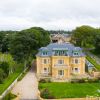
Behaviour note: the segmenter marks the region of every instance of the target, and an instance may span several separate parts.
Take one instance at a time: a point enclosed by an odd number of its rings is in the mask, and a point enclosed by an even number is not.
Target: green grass
[[[6,90],[15,79],[19,76],[23,69],[21,66],[22,65],[17,64],[19,65],[19,68],[16,70],[17,71],[11,74],[6,78],[2,84],[0,84],[0,95]]]
[[[17,96],[11,93],[7,94],[3,99],[4,100],[11,100],[17,97]]]
[[[100,91],[100,83],[57,83],[53,82],[55,83],[39,83],[39,87],[40,91],[46,88],[49,89],[49,90],[54,97],[58,99],[59,98],[77,98],[86,97],[88,95],[93,96],[98,94],[100,97],[100,93],[98,93],[98,88]]]
[[[18,64],[15,62],[10,54],[4,54],[0,53],[0,62],[5,61],[9,63],[11,69],[11,67],[14,67],[14,69],[17,69],[5,79],[1,85],[0,83],[0,96],[11,84],[20,74],[23,70],[23,64]]]
[[[86,56],[86,59],[92,63],[95,67],[96,69],[100,70],[100,65],[96,63],[96,61],[89,56]]]

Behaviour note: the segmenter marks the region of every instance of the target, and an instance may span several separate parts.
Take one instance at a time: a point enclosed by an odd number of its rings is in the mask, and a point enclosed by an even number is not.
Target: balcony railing
[[[54,67],[57,68],[66,68],[67,70],[68,66],[69,65],[63,64],[54,64]]]

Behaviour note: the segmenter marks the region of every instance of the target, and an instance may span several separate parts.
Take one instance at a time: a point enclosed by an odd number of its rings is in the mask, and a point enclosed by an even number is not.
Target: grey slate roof
[[[77,56],[84,56],[86,55],[82,52],[82,48],[78,47],[75,47],[73,44],[69,43],[51,43],[45,47],[42,47],[40,48],[38,53],[37,56],[50,56],[54,55],[54,51],[57,50],[62,50],[67,51],[67,55],[65,56],[76,56],[74,55],[73,54],[73,52],[78,52],[78,55]],[[43,55],[43,53],[42,55],[43,51],[47,51],[49,53],[47,55]]]

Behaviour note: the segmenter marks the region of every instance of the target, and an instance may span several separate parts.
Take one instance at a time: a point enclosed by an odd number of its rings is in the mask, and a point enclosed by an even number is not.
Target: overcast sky
[[[56,30],[60,30],[64,29],[65,30],[69,30],[73,29],[78,26],[83,25],[89,25],[95,27],[100,27],[100,0],[0,0],[0,30],[20,30],[31,27],[35,26],[39,26],[45,28],[43,29]]]

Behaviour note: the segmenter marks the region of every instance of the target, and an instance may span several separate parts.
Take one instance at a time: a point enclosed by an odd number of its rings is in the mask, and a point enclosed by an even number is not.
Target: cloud
[[[95,27],[99,27],[100,25],[100,8],[99,3],[100,5],[100,0],[0,0],[0,30],[20,30],[22,29],[31,27],[35,26],[39,26],[49,30],[53,29],[60,30],[58,29],[70,30],[76,27],[76,26],[85,25],[83,24],[89,25]]]

